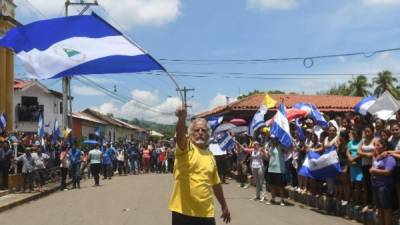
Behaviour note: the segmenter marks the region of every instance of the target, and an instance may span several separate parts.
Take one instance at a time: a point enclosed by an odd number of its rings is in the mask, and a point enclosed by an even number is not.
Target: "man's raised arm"
[[[181,150],[185,150],[187,145],[187,135],[186,118],[187,114],[186,110],[182,108],[178,108],[176,113],[178,117],[178,121],[176,127],[177,144],[178,146]]]

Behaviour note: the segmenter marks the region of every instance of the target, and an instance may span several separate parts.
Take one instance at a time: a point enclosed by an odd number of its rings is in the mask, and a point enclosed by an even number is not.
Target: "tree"
[[[249,96],[256,94],[265,93],[265,91],[253,90],[255,91],[252,91],[247,94],[240,95],[237,99],[239,99],[237,100],[243,99]],[[285,92],[278,90],[274,90],[270,91],[266,91],[270,94],[285,94]]]
[[[341,84],[337,85],[336,85],[330,88],[329,90],[320,92],[316,94],[323,95],[341,95],[346,96],[350,95],[351,90],[349,88],[346,83]]]
[[[349,86],[348,86],[350,91],[349,95],[354,96],[359,96],[361,97],[369,95],[370,93],[367,89],[373,86],[368,82],[367,76],[366,78],[364,75],[360,75],[353,79],[354,80],[349,81]]]
[[[373,82],[376,86],[374,90],[374,95],[376,95],[378,97],[384,93],[385,91],[389,91],[393,96],[397,98],[400,97],[399,91],[395,88],[395,84],[398,80],[394,77],[393,76],[391,72],[387,70],[383,70],[385,71],[379,72],[377,77],[373,78]]]

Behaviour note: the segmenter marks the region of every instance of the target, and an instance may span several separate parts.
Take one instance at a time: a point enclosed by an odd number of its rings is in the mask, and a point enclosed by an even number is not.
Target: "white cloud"
[[[93,107],[93,109],[105,114],[112,113],[115,117],[119,117],[124,118],[130,120],[134,118],[142,119],[156,122],[166,124],[171,124],[176,122],[176,117],[174,113],[177,107],[181,106],[181,100],[177,97],[169,97],[163,101],[159,102],[158,92],[151,92],[140,90],[133,90],[132,95],[136,97],[135,99],[144,103],[147,105],[152,105],[151,109],[133,100],[121,105],[113,101],[107,102],[97,107]],[[144,100],[149,99],[146,101]]]
[[[103,5],[106,10],[108,10],[109,14],[118,21],[124,26],[147,25],[147,24],[156,25],[163,25],[173,21],[179,16],[180,12],[181,0],[134,0],[136,1],[128,0],[118,0],[117,4],[115,0],[100,0],[99,4]]]
[[[276,9],[281,10],[290,9],[296,6],[298,0],[247,0],[247,3],[250,8],[252,8],[264,10],[272,10]]]
[[[101,92],[93,88],[86,86],[78,86],[74,85],[76,86],[72,86],[72,89],[75,95],[90,96],[104,96],[104,93]]]
[[[221,105],[226,105],[227,98],[226,100],[226,98],[227,96],[220,93],[217,93],[217,95],[215,97],[210,100],[209,104],[208,109],[211,109]],[[229,97],[229,102],[232,102],[236,100],[236,98]]]
[[[362,1],[364,5],[370,6],[385,5],[393,5],[400,4],[400,0],[364,0]]]
[[[117,0],[98,0],[99,3],[117,22],[126,28],[131,28],[137,25],[163,25],[174,21],[180,14],[181,0]],[[64,16],[64,10],[65,0],[35,0],[30,2],[34,7],[40,11],[47,17]],[[32,13],[38,14],[30,7],[29,13],[27,10],[21,10],[20,12],[25,14]],[[21,0],[17,0],[16,3],[21,8],[26,3]],[[70,7],[70,14],[77,14],[76,10],[72,7]],[[98,10],[98,7],[91,7],[101,14],[103,10]],[[29,15],[18,15],[21,16],[26,17]]]
[[[157,90],[153,92],[142,90],[141,90],[136,89],[132,91],[131,94],[134,99],[147,104],[153,104],[158,102],[159,100],[158,96],[158,92]]]

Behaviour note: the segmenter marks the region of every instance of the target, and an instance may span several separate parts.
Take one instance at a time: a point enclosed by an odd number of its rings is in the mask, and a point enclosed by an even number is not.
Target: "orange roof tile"
[[[14,82],[14,89],[22,89],[27,86],[31,84],[34,81],[32,80],[25,80],[15,79]]]
[[[358,103],[361,99],[361,97],[348,96],[326,95],[298,95],[276,94],[269,94],[272,98],[279,102],[283,101],[286,107],[289,108],[293,107],[294,104],[301,102],[307,103],[311,103],[315,104],[318,109],[322,112],[328,112],[332,111],[337,112],[343,112],[354,111],[353,109],[354,105]],[[195,117],[205,117],[213,115],[222,114],[229,112],[240,111],[256,111],[259,107],[264,97],[264,94],[254,94],[243,99],[233,102],[228,105],[223,106],[219,106],[206,112],[200,113]]]

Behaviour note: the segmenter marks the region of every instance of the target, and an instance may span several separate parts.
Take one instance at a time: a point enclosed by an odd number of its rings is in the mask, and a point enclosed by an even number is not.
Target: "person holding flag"
[[[272,98],[266,93],[262,102],[258,110],[254,116],[249,127],[249,134],[254,137],[255,133],[260,127],[265,126],[265,124],[264,117],[268,110],[268,109],[273,108],[276,104],[276,100],[275,100]]]
[[[0,128],[3,132],[5,130],[7,123],[7,121],[5,113],[0,113]]]
[[[43,138],[45,134],[44,127],[44,123],[42,115],[42,113],[39,114],[38,123],[38,129],[37,133],[38,135],[39,141],[43,146],[44,142]]]
[[[213,154],[208,149],[208,144],[210,133],[210,128],[206,119],[198,118],[193,120],[188,131],[185,123],[187,114],[186,110],[179,108],[177,111],[178,121],[176,127],[177,144],[175,153],[174,186],[169,204],[169,208],[172,212],[172,225],[215,225],[214,210],[213,193],[221,205],[223,222],[229,223],[231,219],[229,210],[224,195]]]

